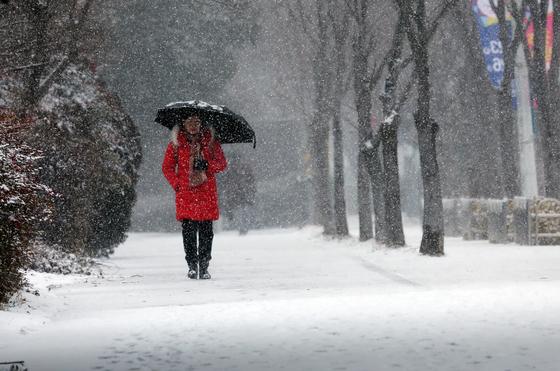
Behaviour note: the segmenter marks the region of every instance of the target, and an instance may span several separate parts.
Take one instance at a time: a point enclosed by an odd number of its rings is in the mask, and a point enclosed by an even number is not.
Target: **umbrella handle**
[[[256,147],[256,141],[257,143],[256,138],[256,134],[254,134],[253,139],[253,149],[257,148]]]

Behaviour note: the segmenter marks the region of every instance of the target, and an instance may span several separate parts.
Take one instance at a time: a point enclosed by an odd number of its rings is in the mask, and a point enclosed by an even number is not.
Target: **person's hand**
[[[204,171],[208,169],[208,163],[204,158],[200,157],[200,158],[195,159],[193,167],[194,170],[199,170]]]

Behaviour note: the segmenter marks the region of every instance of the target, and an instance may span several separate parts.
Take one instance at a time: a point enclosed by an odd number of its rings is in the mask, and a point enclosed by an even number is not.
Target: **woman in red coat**
[[[162,166],[162,172],[176,193],[176,219],[182,222],[182,231],[185,256],[189,269],[187,276],[192,279],[209,279],[208,267],[211,256],[213,233],[212,221],[219,219],[217,188],[215,174],[226,169],[227,164],[219,142],[213,136],[211,130],[202,130],[200,117],[192,116],[173,128],[171,140],[166,151]],[[198,253],[197,250],[197,232],[198,236]]]

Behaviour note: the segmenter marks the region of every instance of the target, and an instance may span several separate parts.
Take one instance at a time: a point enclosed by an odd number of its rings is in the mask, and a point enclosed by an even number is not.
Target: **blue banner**
[[[502,44],[499,38],[500,27],[498,19],[492,8],[489,0],[472,0],[472,8],[478,24],[481,45],[490,82],[495,88],[500,89],[503,78],[505,65],[504,61]],[[517,105],[515,83],[515,79],[512,82],[512,103],[515,109]],[[508,33],[511,39],[512,31],[511,16],[508,15]]]

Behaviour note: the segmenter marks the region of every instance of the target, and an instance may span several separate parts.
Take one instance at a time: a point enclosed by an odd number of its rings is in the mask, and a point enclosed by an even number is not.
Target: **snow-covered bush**
[[[18,153],[40,153],[41,157],[33,156],[32,174],[42,184],[49,186],[57,196],[52,202],[52,215],[48,222],[38,218],[25,225],[26,229],[9,218],[9,214],[2,214],[2,253],[11,254],[12,247],[20,254],[18,261],[2,256],[2,264],[16,264],[19,268],[29,263],[31,268],[56,273],[83,273],[78,266],[88,267],[92,261],[83,256],[108,255],[116,245],[123,241],[130,222],[130,214],[135,198],[135,187],[141,156],[139,137],[136,127],[122,108],[118,98],[106,90],[93,71],[105,32],[94,16],[93,2],[68,0],[52,1],[31,0],[23,2],[11,2],[0,11],[0,22],[10,25],[2,30],[3,43],[0,47],[0,109],[9,110],[21,117],[32,117],[34,125],[9,148]],[[29,255],[7,240],[15,238],[9,232],[15,225],[18,232],[25,231],[25,246],[34,243],[33,254]],[[9,171],[14,154],[3,149],[2,174]],[[1,210],[10,205],[6,182],[1,179]],[[16,204],[21,208],[32,206],[27,199],[25,205]],[[2,272],[16,278],[2,266]],[[40,242],[33,237],[41,235]]]
[[[34,129],[31,141],[46,154],[42,159],[41,176],[61,197],[57,201],[52,222],[44,225],[45,241],[49,244],[63,247],[64,252],[96,256],[106,256],[112,252],[114,247],[123,241],[130,222],[131,209],[135,200],[135,188],[141,156],[139,133],[128,115],[123,110],[117,97],[106,90],[89,70],[72,65],[65,73],[60,81],[54,85],[40,104],[43,115]]]
[[[41,239],[37,239],[33,245],[30,254],[30,262],[28,268],[35,271],[52,273],[57,274],[71,274],[94,275],[103,275],[97,261],[90,257],[65,252],[57,246],[51,246],[46,244]]]
[[[39,226],[44,233],[45,244],[59,247],[63,252],[96,256],[106,256],[125,239],[125,234],[129,227],[132,208],[136,197],[135,189],[141,157],[140,137],[136,127],[115,95],[108,91],[88,68],[76,65],[70,65],[40,102],[35,124],[27,134],[25,140],[28,145],[41,151],[42,156],[37,167],[40,179],[58,194],[54,207],[52,220]],[[0,78],[0,106],[16,107],[19,82],[15,78]]]
[[[12,294],[22,287],[24,283],[23,271],[30,262],[30,248],[34,238],[38,235],[37,225],[51,217],[54,194],[50,188],[44,185],[40,179],[37,164],[41,159],[41,154],[35,149],[22,143],[33,123],[20,120],[14,115],[5,110],[0,112],[0,303],[6,302]]]

